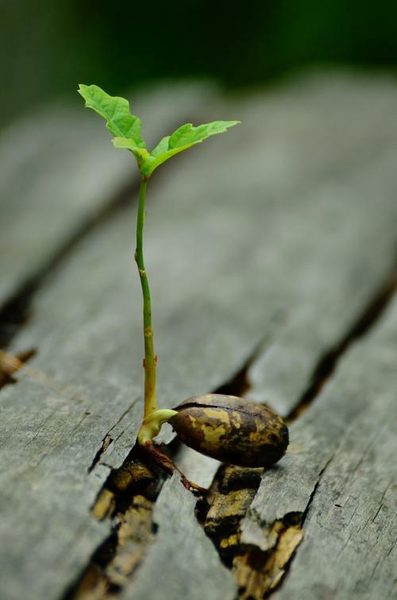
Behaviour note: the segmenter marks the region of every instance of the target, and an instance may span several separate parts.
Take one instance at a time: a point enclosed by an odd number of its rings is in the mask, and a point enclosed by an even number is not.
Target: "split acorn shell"
[[[169,421],[181,440],[188,446],[199,452],[226,463],[248,467],[268,467],[277,462],[285,453],[289,440],[288,429],[282,418],[268,407],[234,396],[215,394],[191,397],[180,404],[174,409],[178,414],[174,415]]]

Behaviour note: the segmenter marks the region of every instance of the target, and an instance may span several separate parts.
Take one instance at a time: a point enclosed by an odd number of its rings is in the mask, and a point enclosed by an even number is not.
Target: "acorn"
[[[282,418],[269,408],[241,398],[233,396],[216,394],[209,394],[201,396],[194,396],[184,401],[173,409],[178,412],[168,420],[183,443],[195,450],[225,463],[248,467],[268,467],[280,460],[285,453],[289,440],[288,429]]]

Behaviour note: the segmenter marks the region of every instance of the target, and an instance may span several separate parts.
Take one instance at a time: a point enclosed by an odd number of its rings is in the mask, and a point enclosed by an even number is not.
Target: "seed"
[[[282,418],[269,408],[238,397],[218,394],[209,394],[202,396],[195,396],[184,401],[174,409],[179,413],[172,417],[169,422],[180,438],[185,444],[199,452],[226,463],[249,467],[268,467],[277,462],[284,454],[289,443],[288,429]]]

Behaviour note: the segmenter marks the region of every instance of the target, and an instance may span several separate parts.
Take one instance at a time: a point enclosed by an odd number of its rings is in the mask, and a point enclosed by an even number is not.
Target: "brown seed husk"
[[[216,394],[208,394],[203,396],[197,396],[187,399],[174,409],[179,413],[170,419],[170,423],[182,441],[190,447],[204,454],[226,463],[249,467],[268,467],[278,461],[285,453],[289,440],[287,427],[282,418],[269,408],[238,397]]]

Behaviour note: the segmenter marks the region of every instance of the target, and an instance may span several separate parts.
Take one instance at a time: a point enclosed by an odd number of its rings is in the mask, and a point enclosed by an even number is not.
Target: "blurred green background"
[[[308,65],[344,64],[365,67],[395,67],[397,62],[397,4],[388,0],[355,2],[351,0],[324,0],[320,3],[313,0],[246,0],[242,3],[202,0],[135,2],[91,2],[85,0],[0,0],[2,93],[0,124],[4,124],[33,106],[60,96],[73,96],[78,82],[97,83],[115,93],[142,82],[159,78],[180,77],[211,77],[230,87],[253,85],[266,82]]]

